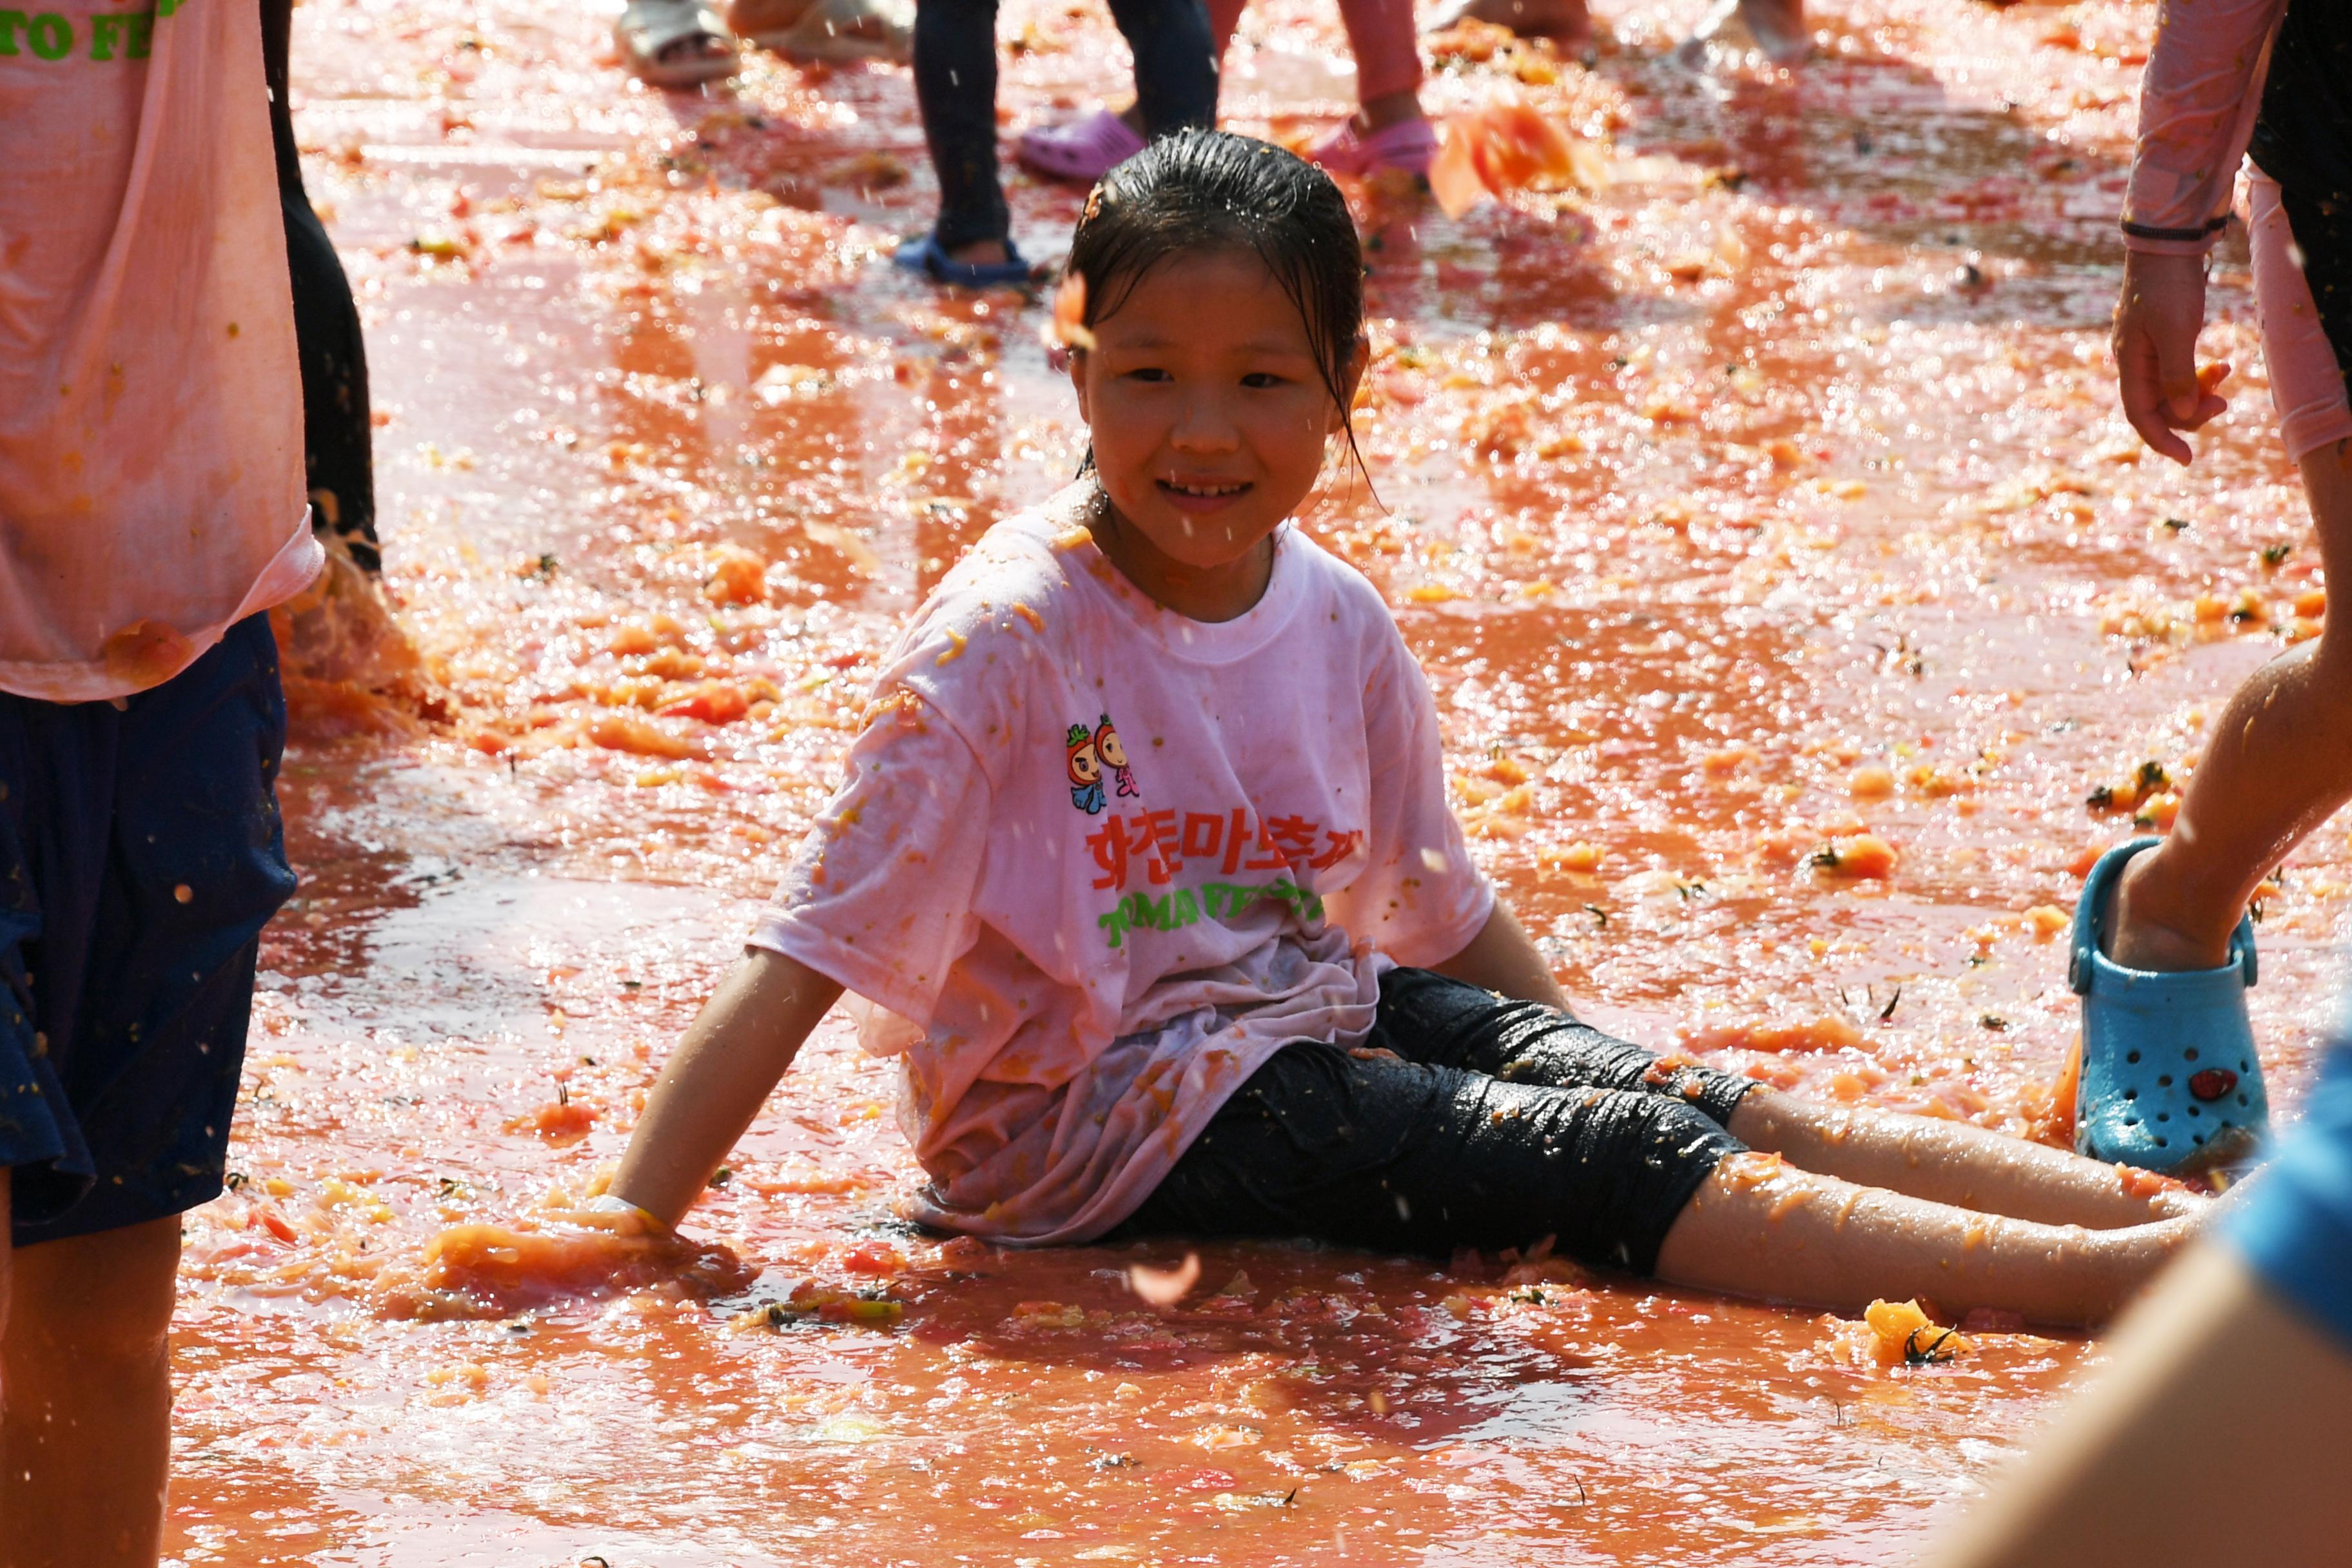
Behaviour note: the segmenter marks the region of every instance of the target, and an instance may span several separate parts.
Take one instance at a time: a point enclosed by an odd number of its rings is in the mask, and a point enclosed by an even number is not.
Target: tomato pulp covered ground
[[[734,93],[666,99],[624,80],[592,15],[508,5],[317,0],[297,26],[298,114],[313,187],[362,291],[397,633],[329,602],[289,621],[307,660],[283,797],[303,889],[271,931],[227,1195],[188,1217],[170,1556],[181,1563],[1895,1563],[2027,1433],[2092,1349],[1994,1326],[1946,1364],[1883,1367],[1868,1326],[1584,1275],[1543,1257],[1423,1262],[1266,1246],[1204,1248],[1198,1286],[1165,1310],[1129,1289],[1129,1269],[1180,1264],[1181,1244],[1017,1254],[910,1233],[893,1210],[917,1173],[892,1121],[893,1081],[830,1022],[689,1225],[740,1256],[595,1301],[561,1298],[562,1237],[543,1223],[617,1157],[645,1089],[826,790],[893,626],[977,533],[1072,471],[1083,435],[1038,338],[1045,305],[938,292],[886,265],[932,199],[905,71],[749,61]],[[2235,363],[2238,402],[2187,474],[2142,455],[2116,413],[2105,343],[2132,102],[2152,8],[1842,0],[1801,71],[1695,78],[1666,57],[1698,5],[1601,5],[1616,39],[1592,71],[1475,30],[1443,40],[1426,99],[1442,114],[1523,99],[1576,138],[1570,173],[1451,221],[1407,190],[1360,187],[1375,355],[1357,426],[1376,487],[1335,480],[1308,523],[1384,590],[1440,694],[1454,785],[1476,848],[1597,1021],[1812,1094],[2063,1137],[2052,1091],[2074,1026],[2058,932],[2093,849],[2168,816],[2230,686],[2326,615],[2315,547],[2263,393],[2241,251],[2223,251],[2208,349]],[[2329,826],[2265,889],[2256,1024],[2291,1113],[2326,1015],[2347,840]],[[1271,0],[1246,18],[1225,87],[1236,127],[1303,140],[1351,106],[1328,7]],[[1026,123],[1121,91],[1098,9],[1014,1],[1004,10],[1006,110]],[[1055,253],[1081,195],[1013,177],[1017,237]]]

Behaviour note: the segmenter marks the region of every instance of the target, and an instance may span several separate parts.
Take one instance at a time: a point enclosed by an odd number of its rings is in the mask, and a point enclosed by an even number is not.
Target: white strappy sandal
[[[624,67],[646,84],[665,89],[688,89],[734,74],[739,65],[734,38],[715,11],[695,0],[630,0],[614,26],[614,39]],[[664,54],[681,43],[698,38],[710,40],[721,46],[718,53],[706,48],[666,60]]]

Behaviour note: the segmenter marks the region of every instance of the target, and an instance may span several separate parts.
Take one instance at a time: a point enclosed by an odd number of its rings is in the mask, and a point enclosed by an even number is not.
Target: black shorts
[[[1458,1247],[1522,1247],[1550,1235],[1562,1253],[1590,1264],[1651,1273],[1669,1226],[1723,1156],[1745,1149],[1724,1126],[1753,1081],[1661,1058],[1537,1005],[1513,1001],[1423,970],[1397,969],[1382,979],[1376,1028],[1357,1051],[1314,1040],[1286,1046],[1265,1063],[1223,1107],[1122,1232],[1209,1237],[1310,1237],[1381,1251],[1446,1257]]]
[[[266,615],[232,626],[220,643],[168,682],[124,700],[58,705],[0,692],[0,1165],[10,1167],[12,1238],[19,1247],[153,1220],[210,1200],[219,1190],[250,1015],[260,929],[292,890],[274,791],[286,726],[276,651]]]

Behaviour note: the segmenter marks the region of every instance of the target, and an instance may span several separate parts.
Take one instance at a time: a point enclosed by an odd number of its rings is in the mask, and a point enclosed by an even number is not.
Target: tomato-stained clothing
[[[152,0],[146,7],[0,10],[0,121],[8,134],[0,173],[0,690],[54,702],[113,698],[160,685],[219,641],[226,626],[300,590],[322,559],[306,524],[299,386],[257,10],[251,0]]]
[[[1446,961],[1479,932],[1494,903],[1446,803],[1436,713],[1426,684],[1374,588],[1291,526],[1277,533],[1272,577],[1260,603],[1234,621],[1202,624],[1157,606],[1128,583],[1059,510],[1020,516],[992,528],[919,613],[885,668],[845,783],[801,849],[751,941],[803,963],[878,1005],[864,1030],[867,1049],[903,1059],[902,1123],[930,1178],[912,1218],[996,1239],[1039,1244],[1092,1239],[1139,1206],[1228,1097],[1277,1048],[1301,1039],[1356,1046],[1370,1029],[1385,969]]]
[[[2286,0],[2164,0],[2158,16],[2157,37],[2142,79],[2138,124],[2125,214],[2127,247],[2163,254],[2203,254],[2218,237],[2232,203],[2236,176],[2263,105],[2263,79],[2269,40],[2286,7]]]

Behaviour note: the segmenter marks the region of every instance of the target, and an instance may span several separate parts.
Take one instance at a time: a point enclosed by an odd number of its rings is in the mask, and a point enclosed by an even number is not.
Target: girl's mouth
[[[1155,481],[1160,492],[1172,504],[1181,510],[1194,512],[1213,510],[1233,503],[1249,491],[1254,487],[1246,481],[1183,480],[1162,479]]]

